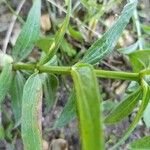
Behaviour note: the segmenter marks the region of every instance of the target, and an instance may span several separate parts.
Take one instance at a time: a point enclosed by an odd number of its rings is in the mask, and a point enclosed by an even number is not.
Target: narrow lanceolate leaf
[[[134,92],[128,96],[115,107],[106,117],[104,121],[107,124],[112,124],[116,123],[120,121],[129,115],[133,110],[138,102],[139,99],[142,92],[140,87],[139,89]]]
[[[16,61],[19,61],[27,57],[30,52],[31,52],[33,48],[35,43],[39,37],[40,31],[40,26],[41,6],[41,0],[34,0],[33,6],[32,7],[29,13],[26,23],[25,23],[19,36],[13,49],[13,56]]]
[[[94,64],[98,62],[104,58],[107,54],[111,53],[116,44],[124,29],[128,23],[137,5],[137,0],[133,0],[133,2],[128,3],[124,8],[120,16],[114,25],[103,35],[101,39],[97,40],[87,51],[84,56],[82,61],[87,63]]]
[[[21,118],[22,102],[23,89],[25,82],[25,80],[21,73],[18,71],[17,71],[13,78],[10,91],[11,97],[11,102],[13,113],[15,120],[16,124],[17,123],[19,122]]]
[[[42,83],[40,78],[38,74],[33,74],[27,81],[25,84],[23,91],[22,108],[22,117],[21,124],[22,136],[24,147],[25,150],[42,150],[42,142],[41,123],[41,113],[42,95]]]
[[[141,83],[142,85],[143,95],[141,104],[137,113],[134,119],[129,127],[122,138],[110,149],[115,149],[125,141],[130,135],[137,125],[143,115],[144,111],[146,108],[148,104],[150,97],[150,88],[148,84],[143,80],[145,79],[142,79]]]
[[[147,136],[145,137],[134,141],[129,144],[129,149],[134,150],[149,150],[150,148],[150,136]]]
[[[46,75],[44,82],[44,90],[45,102],[46,112],[47,112],[51,109],[55,102],[56,98],[56,94],[58,86],[58,80],[56,76],[52,74],[48,74],[50,75]]]
[[[0,105],[2,103],[10,87],[12,79],[12,64],[5,64],[5,66],[4,66],[0,75]]]
[[[67,29],[69,24],[71,13],[72,0],[68,0],[68,4],[67,15],[60,29],[56,32],[55,39],[52,43],[48,51],[48,53],[45,58],[43,58],[40,62],[40,64],[44,64],[48,62],[55,54],[59,48],[60,47],[60,43],[61,44]]]
[[[104,148],[104,143],[102,127],[102,120],[100,106],[100,97],[99,90],[97,82],[95,72],[94,74],[94,70],[91,65],[85,64],[78,64],[74,66],[73,65],[71,72],[73,79],[75,87],[77,103],[77,108],[79,120],[79,126],[80,130],[81,138],[82,149],[85,150],[99,150],[97,149],[103,150]]]
[[[54,129],[63,127],[64,126],[67,124],[76,117],[76,104],[75,93],[73,90],[70,94],[68,101],[64,108],[59,117],[55,122],[53,127]]]

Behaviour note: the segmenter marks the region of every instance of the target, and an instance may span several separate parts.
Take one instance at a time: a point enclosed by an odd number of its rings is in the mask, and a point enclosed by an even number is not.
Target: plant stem
[[[143,48],[143,40],[142,35],[140,22],[138,13],[137,9],[134,10],[133,19],[136,29],[138,38],[138,42],[139,48],[141,51]],[[129,0],[131,2],[134,0]]]
[[[143,48],[143,42],[141,30],[139,18],[137,10],[135,10],[134,13],[134,18],[137,32],[138,39],[139,49],[142,50]]]
[[[70,74],[71,67],[65,67],[61,66],[63,67],[57,66],[38,66],[34,64],[29,64],[19,63],[15,63],[17,64],[13,64],[13,69],[16,70],[28,70],[32,71],[37,70],[41,73],[45,73],[43,72],[47,73],[62,74]]]
[[[29,64],[19,63],[15,63],[17,64],[13,64],[13,69],[16,70],[31,70],[29,71],[39,70],[40,73],[45,73],[43,72],[47,73],[62,74],[67,74],[69,75],[71,71],[71,67],[65,66],[67,67],[57,66],[38,66],[34,64]],[[108,78],[115,79],[126,80],[130,80],[139,81],[140,78],[139,73],[133,73],[117,71],[111,71],[101,70],[97,70],[95,69],[96,76],[100,78]]]
[[[130,80],[139,81],[139,73],[133,73],[125,72],[117,71],[113,71],[99,70],[95,70],[96,76],[102,78],[118,79],[125,80]]]
[[[140,73],[141,78],[142,77],[148,75],[150,75],[150,70],[146,69],[148,70],[142,70]]]
[[[30,70],[34,71],[36,69],[36,65],[35,64],[31,64],[19,63],[15,63],[17,64],[13,64],[13,69],[16,70]]]
[[[72,67],[66,67],[52,66],[47,67],[49,66],[41,66],[37,68],[39,69],[38,70],[43,73],[44,72],[58,74],[70,74],[71,68]]]

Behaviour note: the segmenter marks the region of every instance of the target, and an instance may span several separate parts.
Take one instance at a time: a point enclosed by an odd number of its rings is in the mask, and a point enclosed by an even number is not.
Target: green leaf
[[[21,118],[22,102],[23,89],[25,82],[25,80],[21,73],[18,71],[17,71],[13,78],[10,91],[11,99],[11,103],[14,116],[16,124],[17,123],[19,122]]]
[[[48,54],[49,48],[53,43],[55,40],[53,37],[42,37],[37,41],[36,45],[41,49],[47,54]],[[76,53],[76,52],[72,45],[67,42],[67,40],[63,39],[62,38],[62,43],[60,44],[60,48],[65,52],[69,55],[67,56],[71,56],[71,57],[75,55]]]
[[[129,95],[114,108],[106,117],[104,121],[105,124],[114,124],[120,121],[126,117],[130,114],[131,114],[131,113],[137,104],[140,97],[142,90],[141,92],[141,88],[137,88],[139,89]]]
[[[54,38],[49,36],[47,37],[42,37],[39,39],[38,40],[36,43],[37,48],[38,47],[47,54],[50,46],[51,46],[54,41]]]
[[[51,109],[55,102],[56,98],[56,94],[58,87],[58,80],[56,76],[52,74],[48,74],[47,76],[46,74],[46,77],[44,81],[44,90],[45,102],[46,112],[47,112]]]
[[[125,54],[129,54],[137,50],[138,48],[138,42],[135,43],[127,47],[118,49],[118,52]]]
[[[140,107],[139,105],[139,109],[136,115],[131,124],[121,139],[111,148],[112,150],[115,149],[120,145],[128,138],[135,128],[143,115],[144,112],[148,104],[150,97],[150,88],[148,84],[143,80],[145,79],[142,79],[141,82],[143,93],[142,101]]]
[[[85,54],[85,55],[82,60],[82,61],[87,63],[94,64],[98,62],[104,58],[107,54],[111,53],[116,44],[124,29],[128,23],[137,5],[137,0],[134,0],[134,1],[127,4],[124,8],[120,16],[114,25],[103,35],[101,39],[99,39],[89,48]]]
[[[74,66],[73,65],[71,72],[71,74],[73,78],[75,89],[76,94],[77,108],[79,120],[79,126],[81,138],[82,149],[85,150],[96,150],[100,149],[103,150],[104,148],[104,143],[102,119],[101,112],[100,103],[100,97],[98,85],[95,73],[93,67],[87,64],[78,64]]]
[[[150,116],[149,118],[150,110],[150,102],[144,112],[143,117],[143,119],[145,123],[147,128],[150,128]]]
[[[70,24],[69,29],[69,34],[76,40],[80,42],[84,41],[83,40],[83,37],[81,33],[78,31],[76,31]]]
[[[130,59],[131,65],[134,71],[134,72],[138,72],[142,70],[150,67],[150,50],[138,50],[140,51],[136,51],[132,53],[131,53],[128,55]]]
[[[19,36],[13,49],[13,56],[16,61],[20,61],[27,57],[32,50],[34,46],[35,43],[39,37],[40,31],[40,25],[41,9],[41,0],[34,0],[34,1],[33,5],[29,13],[26,23],[25,23]]]
[[[44,66],[58,66],[58,60],[56,55],[54,55],[51,59],[51,60],[47,62]]]
[[[138,89],[140,85],[139,84],[139,83],[135,81],[131,81],[130,84],[129,83],[127,90],[126,88],[126,93],[131,93]]]
[[[87,9],[89,10],[87,11],[94,12],[95,12],[95,8],[96,9],[100,10],[101,8],[101,4],[97,3],[97,1],[95,0],[81,0],[81,4]]]
[[[42,83],[40,78],[38,74],[34,73],[26,82],[23,90],[22,109],[22,115],[21,126],[22,136],[24,147],[25,150],[34,150],[34,149],[38,150],[42,150],[42,142],[41,123],[41,117],[42,109],[41,111],[42,99]]]
[[[56,126],[56,128],[60,128],[64,126],[70,122],[70,121],[76,117],[76,106],[75,97],[71,95],[75,95],[72,93],[74,92],[73,89],[70,93],[70,97],[67,102],[63,110],[60,115],[56,121],[54,126]],[[107,106],[107,100],[105,103],[105,100],[103,104],[104,104],[103,108],[104,106],[104,111],[107,110],[109,103]],[[136,85],[136,89],[134,87],[134,90],[132,89],[133,91],[131,92],[135,91],[138,87]],[[136,103],[137,101],[134,102],[136,106]],[[114,105],[112,104],[110,103],[110,105]]]
[[[107,101],[103,101],[102,104],[102,108],[104,113],[108,113],[109,112],[114,108],[116,107],[116,102],[115,102],[111,100],[105,100]]]
[[[63,39],[63,41],[60,47],[65,53],[67,53],[68,56],[72,57],[76,55],[76,51],[71,44],[68,43],[67,40]]]
[[[76,117],[76,107],[75,94],[74,89],[70,94],[68,101],[60,115],[55,122],[53,127],[54,129],[63,127],[64,126],[67,124]]]
[[[53,127],[54,129],[64,127],[66,125],[74,119],[75,119],[77,115],[76,110],[76,100],[74,88],[70,93],[69,98],[64,108],[63,109],[63,110],[59,116],[56,120]],[[105,101],[102,103],[103,107],[103,111],[109,111],[117,105],[113,102],[108,100],[109,101]]]
[[[146,137],[136,140],[130,143],[128,148],[132,150],[149,150],[150,148],[150,136],[146,136]]]
[[[65,19],[61,27],[56,33],[55,37],[54,42],[53,41],[50,47],[49,46],[48,54],[42,59],[41,60],[39,64],[42,65],[48,62],[56,53],[60,46],[62,42],[67,29],[69,24],[71,13],[72,0],[68,0],[68,5],[67,14]]]
[[[148,34],[149,36],[150,34],[150,26],[146,25],[142,24],[144,25],[141,25],[142,28],[144,32]]]
[[[10,87],[12,80],[12,75],[13,77],[12,72],[12,64],[6,64],[3,68],[1,73],[0,76],[0,106],[3,101]]]

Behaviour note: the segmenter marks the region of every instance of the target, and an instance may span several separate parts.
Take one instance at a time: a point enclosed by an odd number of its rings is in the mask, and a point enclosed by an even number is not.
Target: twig
[[[6,35],[2,49],[3,52],[6,53],[7,48],[10,38],[14,25],[16,21],[18,15],[21,10],[21,9],[25,2],[25,0],[22,0],[18,6],[16,11],[16,15],[13,15],[11,23],[7,32]]]

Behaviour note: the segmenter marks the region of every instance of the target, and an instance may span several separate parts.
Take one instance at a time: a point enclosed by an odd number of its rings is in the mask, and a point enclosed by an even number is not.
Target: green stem
[[[138,38],[138,42],[139,48],[141,51],[143,48],[143,41],[141,27],[139,17],[137,9],[134,10],[133,19],[136,29]],[[134,0],[129,0],[131,2]]]
[[[32,70],[32,71],[36,69],[36,65],[35,64],[31,64],[19,63],[15,63],[17,64],[13,64],[13,69],[16,70]]]
[[[50,67],[46,66],[41,66],[37,68],[39,69],[38,70],[41,72],[44,72],[58,74],[70,74],[71,68],[72,67],[65,67],[61,66],[63,67],[55,66],[48,66]]]
[[[19,63],[15,63],[17,64],[13,64],[13,69],[16,70],[31,70],[29,71],[39,70],[39,72],[43,73],[43,72],[47,73],[62,74],[67,74],[69,75],[71,71],[71,67],[57,66],[38,66],[34,64],[29,64]],[[96,76],[102,78],[121,79],[119,80],[130,80],[139,81],[140,77],[139,73],[133,73],[117,71],[111,71],[101,70],[97,70],[95,69]]]
[[[70,74],[71,67],[66,67],[60,66],[62,67],[58,66],[38,66],[34,64],[17,63],[15,64],[13,64],[13,69],[16,70],[28,70],[32,71],[37,70],[41,73],[45,73],[43,72],[47,73],[62,74]]]
[[[95,70],[96,74],[97,77],[104,78],[118,79],[125,80],[130,80],[139,81],[139,73],[131,73],[127,72],[115,71],[111,71],[99,70]]]
[[[143,70],[140,72],[140,76],[143,77],[147,75],[150,75],[150,70],[148,68],[147,70]]]
[[[137,32],[138,39],[139,49],[142,50],[143,48],[143,42],[141,30],[139,18],[137,10],[134,11],[134,16],[135,24]]]

